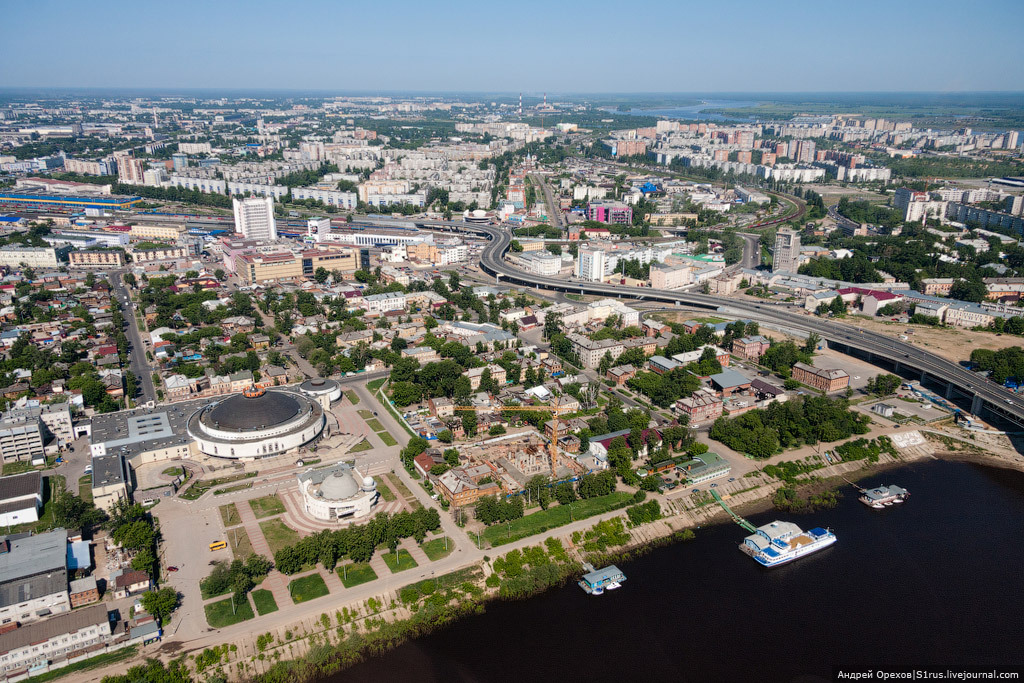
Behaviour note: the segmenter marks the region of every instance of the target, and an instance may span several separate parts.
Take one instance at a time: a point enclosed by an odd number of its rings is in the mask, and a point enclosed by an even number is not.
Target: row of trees
[[[396,513],[395,515],[379,514],[365,524],[334,530],[325,530],[304,538],[294,545],[283,548],[274,554],[274,562],[278,569],[285,574],[294,574],[304,567],[318,562],[329,570],[333,569],[339,559],[346,556],[355,562],[365,562],[371,559],[376,548],[383,545],[394,551],[401,539],[411,537],[421,542],[427,533],[440,528],[440,518],[436,508],[430,507]]]
[[[273,566],[269,560],[261,555],[252,555],[244,562],[237,559],[229,563],[224,561],[217,562],[209,575],[199,583],[203,593],[210,596],[223,594],[232,591],[237,601],[244,600],[246,595],[265,578]]]

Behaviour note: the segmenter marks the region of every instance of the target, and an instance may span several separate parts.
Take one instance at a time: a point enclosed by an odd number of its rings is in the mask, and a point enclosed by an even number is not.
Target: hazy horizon
[[[653,0],[627,18],[624,6],[603,0],[551,4],[527,0],[513,8],[463,0],[431,5],[404,0],[387,0],[373,4],[344,4],[315,0],[287,5],[258,0],[243,4],[182,1],[172,8],[115,0],[93,5],[42,0],[4,8],[6,60],[0,64],[0,87],[261,90],[370,92],[539,93],[908,93],[1016,92],[1024,88],[1024,43],[1019,37],[1024,5],[1013,0],[981,0],[967,10],[951,0],[890,2],[863,0],[854,7],[800,0],[780,5],[741,0],[697,4]]]

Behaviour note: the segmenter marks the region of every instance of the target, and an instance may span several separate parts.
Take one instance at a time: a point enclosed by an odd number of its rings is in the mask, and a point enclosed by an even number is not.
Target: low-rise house
[[[711,382],[721,393],[724,398],[738,392],[748,390],[751,386],[752,380],[732,369],[725,369],[723,372],[713,375],[709,378]]]
[[[831,369],[817,368],[798,361],[793,367],[792,377],[797,381],[825,392],[830,393],[848,387],[850,380],[848,373],[841,369]]]
[[[696,424],[715,419],[722,415],[723,403],[721,399],[706,391],[697,391],[692,396],[679,399],[675,405],[677,411],[688,416],[691,424]]]
[[[674,360],[658,355],[648,358],[648,366],[649,370],[657,374],[662,375],[672,371],[677,368],[682,367],[680,363]]]
[[[38,521],[38,513],[42,506],[42,477],[40,472],[33,471],[21,474],[0,477],[0,526],[7,527]]]
[[[732,340],[732,352],[737,355],[745,359],[754,360],[759,360],[762,355],[767,351],[770,346],[770,341],[761,335],[755,335]]]
[[[136,594],[148,591],[151,587],[151,580],[148,572],[132,569],[122,571],[113,578],[113,591],[115,598],[121,599]]]
[[[610,368],[606,374],[607,378],[613,381],[616,385],[621,386],[636,375],[637,369],[633,366],[629,364]]]
[[[71,605],[73,609],[95,602],[98,602],[100,598],[96,579],[92,575],[84,578],[71,581],[69,589],[69,597]]]

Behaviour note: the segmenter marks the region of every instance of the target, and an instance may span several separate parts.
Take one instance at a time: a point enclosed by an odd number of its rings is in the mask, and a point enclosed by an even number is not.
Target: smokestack
[[[522,97],[522,93],[520,93],[519,96],[519,115],[521,118],[523,114]]]

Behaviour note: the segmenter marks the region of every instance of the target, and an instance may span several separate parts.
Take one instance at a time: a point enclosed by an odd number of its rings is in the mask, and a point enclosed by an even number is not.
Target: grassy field
[[[382,554],[382,558],[385,562],[392,573],[396,573],[417,567],[418,563],[414,560],[408,552],[400,548],[396,553],[386,553]]]
[[[343,393],[349,400],[353,405],[358,405],[360,401],[359,396],[352,390],[348,390]]]
[[[241,520],[235,503],[230,503],[219,507],[220,514],[225,527],[228,527],[240,524]]]
[[[356,411],[364,420],[368,420],[373,418],[374,416],[372,411],[367,409],[360,409]]]
[[[243,561],[255,553],[248,534],[244,527],[237,527],[226,532],[227,540],[235,558]]]
[[[23,461],[18,461],[4,462],[2,466],[2,472],[3,476],[22,473],[30,471],[34,469],[30,461],[27,460]]]
[[[387,378],[378,378],[367,383],[367,389],[372,392],[376,392],[387,380]]]
[[[214,628],[220,628],[255,618],[254,613],[248,601],[235,601],[234,612],[232,610],[232,597],[228,599],[205,605],[206,618],[209,625]]]
[[[398,477],[388,474],[390,475],[386,475],[386,480],[396,493],[410,502],[416,501],[418,503],[412,493]]]
[[[365,420],[366,424],[375,432],[381,432],[386,431],[382,424],[375,418],[371,417]]]
[[[93,498],[91,488],[92,481],[90,473],[81,477],[78,482],[78,487],[79,497],[84,501],[92,503]]]
[[[197,481],[184,492],[181,497],[188,500],[196,500],[209,490],[217,486],[255,477],[258,472],[251,472],[207,480],[203,480]]]
[[[447,556],[454,550],[454,543],[449,539],[444,537],[423,543],[421,547],[424,552],[431,561],[435,561]],[[444,548],[447,540],[447,550]]]
[[[394,493],[381,476],[375,476],[374,479],[377,485],[377,489],[383,499],[387,502],[395,501],[397,499]]]
[[[350,453],[361,452],[372,449],[373,447],[365,437],[364,439],[350,449],[349,450]]]
[[[378,579],[377,575],[369,563],[351,563],[335,569],[345,588],[349,588]]]
[[[275,494],[249,500],[248,502],[254,514],[258,518],[262,518],[284,513],[285,511],[285,506],[278,496]]]
[[[297,604],[327,595],[329,591],[323,578],[318,572],[305,577],[294,580],[289,585],[289,591],[293,601]]]
[[[556,506],[524,517],[505,524],[497,524],[487,528],[483,534],[484,539],[493,546],[501,545],[579,520],[612,510],[624,507],[632,501],[632,495],[625,492],[615,492],[608,495],[578,501],[569,506]]]
[[[298,542],[300,538],[298,533],[284,524],[280,519],[272,519],[260,522],[260,527],[268,544],[271,554],[275,553],[282,548],[292,545]]]
[[[264,589],[258,589],[251,593],[257,612],[261,616],[277,611],[279,609],[275,599],[271,591]]]
[[[394,446],[398,443],[396,439],[388,432],[384,431],[384,432],[377,433],[386,446]]]
[[[181,476],[184,472],[184,469],[181,467],[170,467],[162,471],[162,474],[173,477]]]

